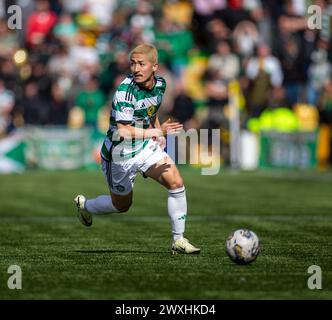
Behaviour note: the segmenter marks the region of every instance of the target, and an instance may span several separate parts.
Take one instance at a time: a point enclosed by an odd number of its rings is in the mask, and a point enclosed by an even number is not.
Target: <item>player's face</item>
[[[131,55],[130,64],[131,71],[134,77],[134,79],[138,84],[142,84],[147,83],[153,79],[154,74],[157,69],[158,65],[154,63],[151,62],[147,54],[143,54],[135,53]]]

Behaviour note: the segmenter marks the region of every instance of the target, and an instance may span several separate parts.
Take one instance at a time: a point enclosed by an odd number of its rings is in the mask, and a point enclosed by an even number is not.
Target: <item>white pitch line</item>
[[[330,173],[323,175],[319,175],[319,176],[312,174],[303,175],[303,174],[291,172],[286,175],[285,172],[275,172],[263,171],[259,171],[258,173],[257,171],[257,176],[262,177],[279,179],[290,180],[310,181],[313,182],[331,182],[332,180],[332,176]]]
[[[324,215],[313,216],[307,215],[250,215],[245,215],[188,215],[188,221],[235,221],[242,220],[275,221],[332,221],[332,216],[328,215],[324,216]],[[13,217],[6,216],[4,217],[0,217],[0,223],[9,223],[32,222],[73,221],[78,219],[74,216],[27,216]],[[111,215],[102,215],[94,216],[94,218],[101,219],[110,219],[114,221],[127,221],[148,222],[169,221],[168,216],[150,216],[130,215],[126,214],[122,215],[117,214],[115,215],[109,214]]]

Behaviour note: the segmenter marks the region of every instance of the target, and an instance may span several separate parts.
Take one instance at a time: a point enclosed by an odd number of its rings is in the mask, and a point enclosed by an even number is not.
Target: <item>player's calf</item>
[[[119,206],[115,205],[115,206],[118,210],[119,212],[124,213],[128,211],[129,211],[129,210],[131,206],[131,204],[129,205],[125,205]]]
[[[112,193],[112,198],[113,204],[117,209],[118,211],[122,213],[127,212],[130,208],[132,204],[132,191],[127,195],[120,195]]]

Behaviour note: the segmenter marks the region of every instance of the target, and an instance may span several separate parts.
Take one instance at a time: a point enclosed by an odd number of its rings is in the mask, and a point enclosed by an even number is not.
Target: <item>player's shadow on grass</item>
[[[118,253],[122,253],[141,254],[164,254],[167,252],[161,251],[149,251],[135,250],[117,249],[102,249],[100,250],[75,250],[75,252],[80,253],[95,254],[99,254]]]

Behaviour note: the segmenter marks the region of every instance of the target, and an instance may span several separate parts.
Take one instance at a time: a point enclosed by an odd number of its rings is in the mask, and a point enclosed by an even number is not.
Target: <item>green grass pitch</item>
[[[74,196],[79,193],[92,197],[108,192],[101,172],[34,172],[0,176],[0,299],[332,299],[332,172],[273,171],[237,172],[226,170],[215,176],[202,176],[199,169],[181,168],[186,185],[188,201],[188,217],[186,227],[186,236],[203,250],[199,256],[171,255],[170,250],[171,239],[169,222],[166,209],[167,191],[149,179],[137,178],[134,190],[134,204],[128,213],[94,217],[93,226],[89,229],[79,223],[73,201]],[[262,251],[255,262],[246,266],[234,264],[225,253],[225,239],[231,231],[243,227],[250,228],[259,235],[262,245]],[[10,275],[7,271],[10,265],[19,265],[22,270],[22,290],[10,290],[6,284]],[[319,265],[322,271],[322,290],[309,290],[307,284],[310,275],[307,268],[312,265]]]

